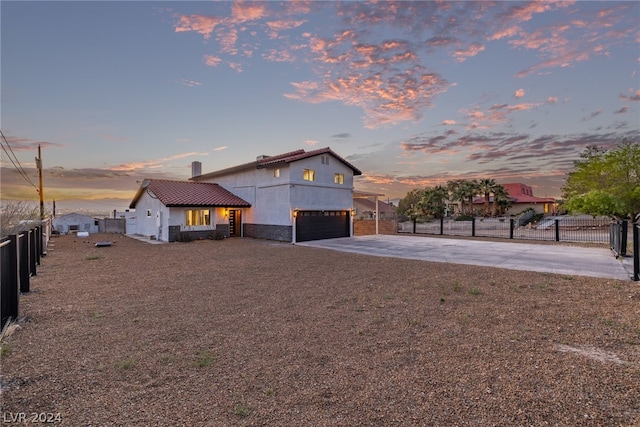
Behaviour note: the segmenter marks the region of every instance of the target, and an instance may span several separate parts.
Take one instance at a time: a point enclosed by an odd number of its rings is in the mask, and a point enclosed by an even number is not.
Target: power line
[[[6,145],[9,149],[8,152],[4,145],[0,144],[3,150],[7,155],[9,159],[20,175],[37,191],[39,191],[37,186],[35,185],[26,172],[15,155],[7,139],[0,129],[0,134]]]

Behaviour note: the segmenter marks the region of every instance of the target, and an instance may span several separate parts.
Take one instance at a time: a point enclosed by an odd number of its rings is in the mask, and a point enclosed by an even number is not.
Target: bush
[[[473,219],[473,217],[468,215],[461,215],[457,217],[456,216],[455,221],[472,221]]]

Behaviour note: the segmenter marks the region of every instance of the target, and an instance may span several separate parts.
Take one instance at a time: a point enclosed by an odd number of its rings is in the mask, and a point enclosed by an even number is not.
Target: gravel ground
[[[366,256],[250,239],[234,239],[153,245],[118,235],[92,235],[88,240],[65,235],[56,238],[31,283],[32,293],[21,297],[20,320],[3,341],[1,364],[2,413],[5,424],[24,413],[28,422],[37,414],[49,415],[57,426],[384,426],[640,426],[640,287],[638,283]],[[112,247],[96,248],[94,243],[112,239]]]

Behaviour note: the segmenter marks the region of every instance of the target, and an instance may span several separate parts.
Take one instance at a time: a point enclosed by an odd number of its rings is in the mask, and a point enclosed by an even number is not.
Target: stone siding
[[[244,231],[243,237],[259,238],[263,239],[287,242],[292,242],[292,226],[277,225],[255,224],[243,223]]]

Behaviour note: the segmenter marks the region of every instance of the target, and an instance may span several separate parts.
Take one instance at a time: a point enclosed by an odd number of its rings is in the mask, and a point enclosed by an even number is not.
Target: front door
[[[229,210],[229,227],[230,237],[241,237],[241,210]]]

